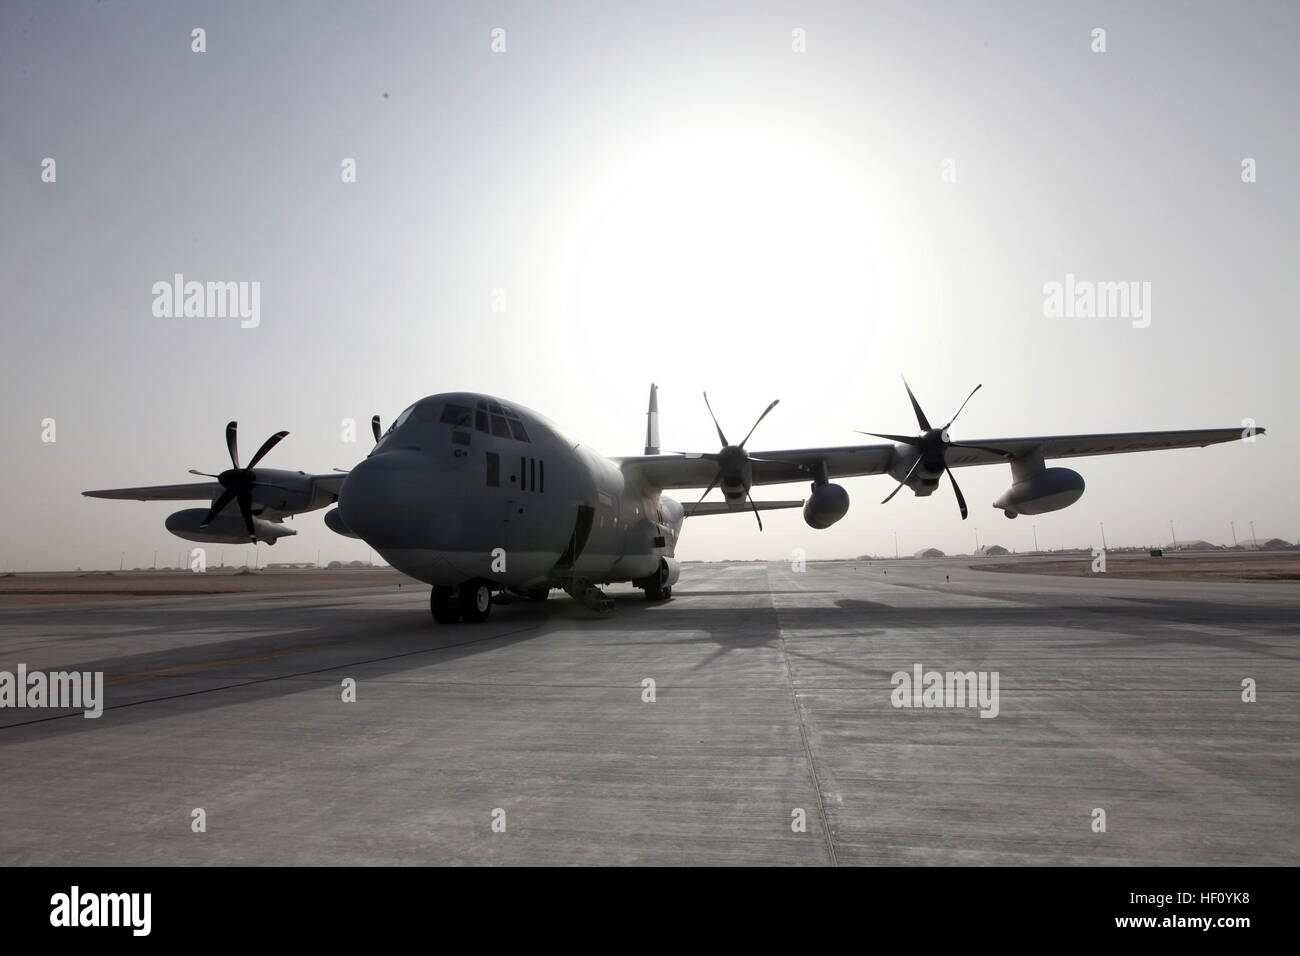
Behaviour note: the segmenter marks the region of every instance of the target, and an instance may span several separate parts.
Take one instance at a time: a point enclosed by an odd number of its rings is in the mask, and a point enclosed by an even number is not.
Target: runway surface
[[[651,605],[634,589],[614,587],[615,609],[599,616],[562,597],[497,607],[486,625],[434,625],[423,586],[47,606],[0,610],[0,669],[104,671],[106,710],[99,720],[64,711],[0,709],[0,858],[7,864],[1294,864],[1300,860],[1299,588],[1294,584],[1083,579],[971,571],[969,559],[869,563],[686,565],[671,602]],[[923,670],[997,672],[998,716],[982,719],[976,707],[895,708],[891,674]],[[1242,681],[1257,681],[1257,702],[1242,702]],[[356,703],[342,701],[343,679],[356,680]],[[206,832],[191,831],[194,809],[206,813]],[[1094,809],[1105,810],[1105,832],[1094,832]],[[643,701],[645,679],[654,680],[655,701]]]

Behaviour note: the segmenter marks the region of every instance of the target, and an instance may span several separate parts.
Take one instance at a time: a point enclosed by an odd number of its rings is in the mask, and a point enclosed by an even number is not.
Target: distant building
[[[1010,553],[1005,547],[998,545],[985,545],[977,551],[977,556],[998,556],[1009,555]]]
[[[1214,550],[1220,550],[1221,546],[1213,544],[1201,539],[1189,540],[1180,540],[1163,546],[1165,550],[1191,550],[1195,551]]]
[[[926,548],[919,551],[915,552],[914,557],[921,558],[941,558],[946,557],[944,552],[936,548]]]
[[[1292,549],[1297,547],[1290,542],[1277,537],[1265,539],[1251,539],[1241,542],[1243,549],[1248,550],[1277,550]]]

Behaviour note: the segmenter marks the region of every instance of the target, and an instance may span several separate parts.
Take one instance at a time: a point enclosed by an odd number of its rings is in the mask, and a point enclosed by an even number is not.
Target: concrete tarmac
[[[104,671],[105,713],[96,720],[68,711],[0,708],[0,858],[6,865],[275,864],[852,864],[1293,864],[1300,862],[1300,646],[1300,589],[1295,584],[1078,579],[970,570],[971,559],[812,563],[801,573],[782,563],[688,564],[670,602],[651,604],[627,585],[609,588],[615,608],[600,616],[562,596],[496,607],[487,624],[434,625],[425,588],[417,586],[41,606],[0,610],[0,669]],[[892,674],[921,671],[997,673],[998,716],[984,719],[976,706],[896,707]],[[356,680],[356,702],[343,702],[343,680]],[[1242,701],[1245,679],[1257,681],[1256,702]],[[204,810],[206,833],[192,830],[195,809]]]

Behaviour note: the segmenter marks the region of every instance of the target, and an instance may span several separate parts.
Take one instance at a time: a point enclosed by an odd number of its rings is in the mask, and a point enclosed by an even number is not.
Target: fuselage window
[[[499,458],[498,454],[489,451],[486,455],[487,464],[486,479],[486,484],[491,487],[499,487],[499,477],[500,471]]]
[[[510,431],[505,418],[494,413],[491,417],[492,434],[496,437],[507,438],[511,437]]]
[[[444,424],[450,424],[461,427],[471,427],[473,417],[471,409],[465,406],[449,403],[444,409],[440,421]]]

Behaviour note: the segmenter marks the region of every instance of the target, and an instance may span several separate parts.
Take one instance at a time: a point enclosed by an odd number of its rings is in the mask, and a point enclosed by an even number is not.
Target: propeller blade
[[[962,520],[966,520],[968,515],[968,509],[963,495],[952,473],[951,469],[945,468],[955,493],[961,514]]]
[[[722,431],[712,410],[708,399],[707,392],[704,392],[704,400],[709,411],[722,445],[726,447],[729,443]]]
[[[921,463],[921,459],[919,455],[905,478],[881,503],[883,504],[887,503],[905,486]]]
[[[242,516],[250,539],[256,540],[255,528],[251,508],[251,489],[246,487],[240,490],[237,495],[239,507]]]
[[[918,423],[923,431],[929,431],[931,426],[904,377],[904,385],[916,415]]]
[[[215,502],[199,526],[201,528],[206,528],[210,523],[236,496],[236,491],[227,488]]]
[[[1015,458],[1014,454],[1006,450],[985,446],[963,443],[951,443],[948,448],[965,448],[985,451],[1003,456],[1009,458]]]
[[[919,445],[919,441],[917,437],[899,435],[858,431],[857,433],[881,438],[892,441],[909,445],[914,447]]]
[[[760,532],[763,530],[763,527],[760,514],[749,492],[747,490],[746,495],[750,503],[756,518]]]
[[[743,448],[750,437],[759,424],[779,402],[779,400],[774,400],[759,417],[753,426],[740,443],[739,447]]]
[[[376,443],[378,443],[381,437],[381,421],[379,415],[374,415],[371,420],[371,426],[373,435]]]
[[[237,438],[237,421],[230,421],[226,427],[226,441],[232,465],[235,469],[239,469],[240,465],[238,457]]]
[[[697,505],[702,502],[718,483],[722,476],[720,471],[719,471],[701,496],[697,503]]]
[[[965,406],[977,391],[982,387],[982,383],[977,385],[945,426],[943,426],[943,430],[947,430],[957,418]]]
[[[189,469],[188,473],[199,476],[209,477],[213,478],[217,478],[220,476],[211,474],[198,471],[194,469]]]
[[[246,467],[250,470],[254,468],[261,459],[285,437],[290,433],[287,431],[280,431],[269,437]]]

